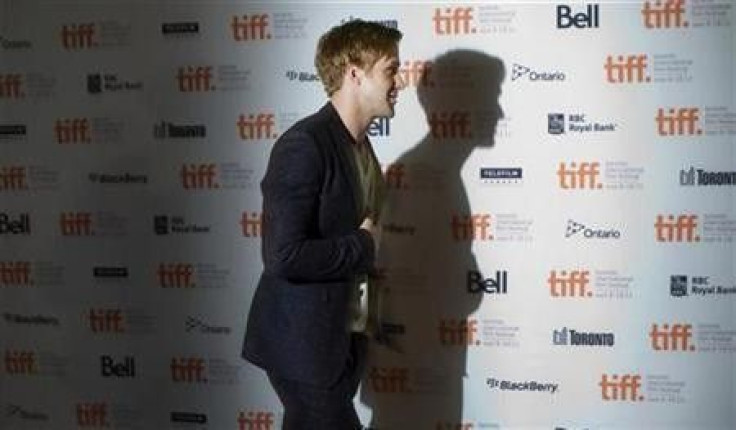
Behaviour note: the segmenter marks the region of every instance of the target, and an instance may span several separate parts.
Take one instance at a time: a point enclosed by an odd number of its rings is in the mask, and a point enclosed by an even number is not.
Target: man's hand
[[[380,245],[381,231],[380,225],[374,224],[372,218],[366,217],[361,224],[360,228],[365,230],[369,232],[373,238],[374,242],[375,250],[377,251]]]

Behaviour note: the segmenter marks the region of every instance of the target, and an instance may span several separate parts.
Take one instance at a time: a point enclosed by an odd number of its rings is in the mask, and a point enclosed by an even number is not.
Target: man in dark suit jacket
[[[243,357],[265,370],[284,407],[284,429],[361,429],[353,402],[361,376],[367,338],[365,292],[361,295],[360,285],[372,271],[378,240],[378,222],[384,186],[380,168],[365,132],[376,117],[392,117],[398,93],[405,85],[399,74],[398,44],[402,36],[399,31],[374,23],[354,20],[332,28],[319,39],[315,61],[319,74],[330,100],[318,112],[299,121],[280,137],[273,148],[262,185],[264,218],[262,252],[264,267],[250,310],[243,349]]]

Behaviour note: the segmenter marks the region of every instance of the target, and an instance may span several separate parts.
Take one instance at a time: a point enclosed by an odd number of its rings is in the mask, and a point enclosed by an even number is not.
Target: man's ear
[[[345,78],[351,81],[353,84],[360,85],[363,75],[363,71],[357,66],[353,64],[349,64],[346,70],[346,74]]]

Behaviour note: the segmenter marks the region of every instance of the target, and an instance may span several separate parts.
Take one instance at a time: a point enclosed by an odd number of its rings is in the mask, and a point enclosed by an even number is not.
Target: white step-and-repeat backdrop
[[[296,120],[318,109],[326,100],[312,63],[317,37],[331,26],[355,18],[377,21],[404,31],[401,73],[407,83],[393,119],[377,121],[369,131],[390,187],[379,266],[384,274],[386,330],[392,333],[392,346],[374,348],[357,404],[362,419],[378,429],[736,429],[736,274],[734,270],[736,230],[736,42],[734,0],[452,3],[352,2],[269,3],[190,1],[155,2],[3,0],[0,6],[0,425],[5,429],[205,429],[266,430],[279,428],[283,412],[263,373],[238,357],[249,305],[260,269],[261,201],[259,185],[273,141]]]

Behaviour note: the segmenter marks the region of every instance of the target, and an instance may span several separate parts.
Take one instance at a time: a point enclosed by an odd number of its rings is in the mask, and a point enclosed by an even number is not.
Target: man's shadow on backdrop
[[[500,59],[472,50],[452,50],[433,59],[417,87],[417,96],[425,115],[429,132],[417,144],[393,162],[386,175],[389,189],[382,217],[383,233],[377,260],[385,275],[381,283],[381,313],[387,329],[390,346],[372,346],[361,392],[361,401],[373,410],[370,427],[380,430],[419,429],[445,430],[453,429],[463,421],[463,386],[466,381],[468,347],[479,341],[479,327],[470,319],[481,303],[482,293],[469,293],[466,284],[469,271],[482,273],[471,248],[473,243],[487,239],[491,233],[488,219],[473,214],[460,170],[475,149],[487,150],[494,146],[497,122],[504,116],[498,101],[506,69]],[[473,178],[479,178],[478,172],[473,172]]]

